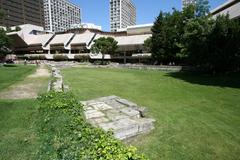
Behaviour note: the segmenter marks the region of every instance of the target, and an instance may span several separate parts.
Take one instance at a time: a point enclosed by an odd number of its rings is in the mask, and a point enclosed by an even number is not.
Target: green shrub
[[[57,54],[55,55],[53,55],[53,59],[57,61],[67,61],[68,60],[68,56],[67,55],[63,55]]]
[[[26,57],[28,60],[46,60],[46,56],[44,55],[30,55]]]
[[[84,62],[88,60],[90,58],[89,55],[80,54],[76,54],[75,56],[74,54],[74,60],[82,62]]]
[[[94,160],[92,159],[101,160],[145,160],[146,158],[142,155],[138,155],[135,148],[126,146],[118,140],[114,138],[111,132],[105,132],[101,129],[95,128],[85,121],[83,111],[83,107],[74,97],[71,93],[62,93],[50,92],[39,97],[40,104],[39,111],[39,117],[38,122],[40,139],[41,143],[41,147],[38,153],[38,159],[69,159]]]
[[[93,64],[96,65],[109,65],[111,63],[108,61],[104,61],[96,60],[96,62],[95,60]]]

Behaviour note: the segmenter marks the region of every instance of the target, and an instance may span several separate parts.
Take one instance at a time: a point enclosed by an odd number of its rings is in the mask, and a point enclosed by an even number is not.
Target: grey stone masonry
[[[147,133],[153,129],[154,129],[154,124],[155,120],[150,118],[146,118],[144,114],[145,109],[144,107],[140,107],[136,104],[125,99],[115,96],[111,96],[107,97],[104,97],[88,101],[81,102],[84,106],[84,110],[85,116],[88,122],[92,124],[93,126],[102,128],[106,131],[112,130],[115,137],[121,140],[127,139],[136,136],[140,134]]]
[[[52,77],[51,82],[50,82],[48,87],[48,91],[52,90],[58,92],[63,92],[65,88],[67,91],[68,87],[69,86],[64,86],[63,83],[63,76],[61,74],[60,69],[55,66],[54,64],[52,64],[48,65],[52,68]]]

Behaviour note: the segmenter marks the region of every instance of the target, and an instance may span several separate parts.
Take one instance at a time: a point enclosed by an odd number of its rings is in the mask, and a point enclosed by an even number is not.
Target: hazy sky
[[[70,0],[80,6],[82,10],[82,22],[84,22],[93,23],[97,25],[101,25],[105,31],[109,31],[110,30],[109,23],[109,0]],[[152,23],[153,23],[155,19],[158,15],[160,11],[160,10],[165,11],[171,11],[173,7],[180,10],[181,8],[181,0],[133,0],[136,6],[137,10],[137,24]],[[225,2],[227,0],[209,0],[212,9]]]

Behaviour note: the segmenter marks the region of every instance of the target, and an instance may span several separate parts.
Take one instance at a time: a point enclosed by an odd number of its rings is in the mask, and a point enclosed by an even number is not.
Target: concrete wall
[[[220,15],[225,15],[229,14],[230,19],[240,18],[240,1],[228,7],[224,8],[225,7],[220,8],[216,11],[214,10],[212,14],[213,14],[213,18],[215,18]]]

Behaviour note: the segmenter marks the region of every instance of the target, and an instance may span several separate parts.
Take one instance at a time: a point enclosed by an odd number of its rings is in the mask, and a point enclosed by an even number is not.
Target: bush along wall
[[[38,159],[46,160],[47,159],[68,159],[75,160],[73,159],[84,160],[146,160],[147,158],[142,155],[138,155],[136,148],[127,146],[118,140],[114,138],[112,132],[105,132],[98,128],[93,127],[85,120],[82,106],[74,97],[71,93],[64,93],[51,92],[41,95],[38,99],[40,103],[39,112],[39,117],[37,121],[39,127],[38,132],[40,139],[41,146],[37,154]]]
[[[53,54],[53,59],[56,61],[65,61],[69,60],[67,55],[55,54],[54,56]]]

